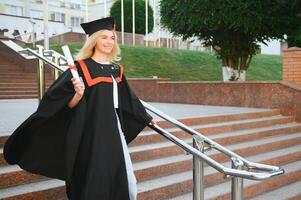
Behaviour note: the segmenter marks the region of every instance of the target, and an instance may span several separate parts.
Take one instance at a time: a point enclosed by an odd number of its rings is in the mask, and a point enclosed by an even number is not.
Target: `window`
[[[4,5],[6,6],[6,13],[11,15],[22,16],[23,16],[23,8],[19,6],[8,5]]]
[[[81,9],[81,5],[76,3],[70,3],[70,8],[73,9]]]
[[[65,23],[65,14],[63,13],[62,13],[55,12],[51,13],[51,20],[56,21],[60,21]]]
[[[79,17],[71,17],[71,26],[74,27],[79,27],[81,23],[85,22],[84,21],[84,19]]]
[[[43,12],[35,10],[30,10],[30,17],[32,18],[36,18],[43,19]]]

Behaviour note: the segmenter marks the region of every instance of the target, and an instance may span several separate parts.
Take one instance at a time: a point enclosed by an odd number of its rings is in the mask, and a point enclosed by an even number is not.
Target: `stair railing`
[[[252,180],[263,180],[268,179],[272,177],[280,175],[284,173],[284,169],[277,166],[268,165],[249,161],[230,150],[224,147],[198,132],[164,113],[150,105],[141,100],[140,100],[146,109],[153,113],[178,127],[184,131],[192,135],[193,141],[193,148],[188,144],[160,127],[157,125],[151,126],[151,128],[189,153],[193,155],[193,200],[204,200],[204,162],[218,171],[224,174],[226,177],[231,176],[231,195],[233,200],[239,200],[243,199],[243,180],[244,178]],[[214,149],[222,153],[230,158],[232,164],[232,168],[226,167],[211,158],[205,154],[205,151],[212,150],[210,149]],[[261,171],[263,172],[254,172],[254,170]]]
[[[243,179],[258,180],[265,180],[285,173],[283,169],[277,166],[268,165],[249,161],[232,151],[226,148],[182,123],[150,105],[145,102],[140,100],[143,105],[146,109],[179,128],[191,135],[193,140],[193,146],[190,145],[157,125],[149,126],[154,130],[181,148],[189,154],[193,154],[193,200],[204,200],[204,165],[205,163],[222,173],[227,177],[231,177],[231,196],[233,200],[243,200]],[[44,64],[45,63],[61,73],[68,68],[66,65],[66,58],[62,55],[52,50],[45,51],[40,45],[37,52],[29,48],[20,51],[20,53],[27,53],[39,59],[38,69],[39,95],[39,100],[44,95],[45,89]],[[212,149],[214,149],[222,153],[230,158],[232,164],[231,168],[225,166],[206,155],[205,152]],[[58,73],[54,76],[57,77]]]
[[[64,56],[52,50],[45,50],[43,46],[39,45],[36,45],[38,49],[34,50],[29,48],[23,49],[25,50],[17,51],[21,54],[30,55],[35,57],[38,58],[37,70],[38,90],[38,97],[39,101],[41,100],[43,95],[44,95],[46,86],[45,83],[45,69],[44,64],[51,66],[54,70],[53,76],[56,80],[59,76],[60,72],[64,72],[64,71],[69,68],[65,65],[67,64],[66,59]]]

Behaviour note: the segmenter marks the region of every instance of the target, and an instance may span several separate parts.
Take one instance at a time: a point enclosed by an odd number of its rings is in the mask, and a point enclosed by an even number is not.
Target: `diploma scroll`
[[[74,61],[70,52],[68,45],[64,45],[63,47],[62,45],[62,49],[67,61],[67,63],[69,67],[71,70],[72,76],[77,79],[79,79],[79,75],[77,71],[75,66]]]

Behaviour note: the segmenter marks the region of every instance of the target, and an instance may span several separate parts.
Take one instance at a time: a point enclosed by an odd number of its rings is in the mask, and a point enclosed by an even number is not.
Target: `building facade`
[[[50,21],[48,31],[48,35],[50,36],[61,34],[67,32],[77,32],[84,33],[79,24],[87,20],[90,21],[108,16],[110,15],[110,9],[116,0],[48,0],[48,18]],[[0,29],[8,29],[8,32],[3,33],[5,36],[14,37],[19,36],[23,40],[27,38],[28,43],[33,38],[29,36],[33,32],[35,32],[37,40],[43,37],[43,24],[41,20],[44,18],[45,14],[43,4],[43,0],[0,0],[0,25]],[[154,27],[152,33],[146,34],[143,40],[151,42],[157,46],[162,46],[172,48],[179,48],[204,51],[205,50],[210,51],[213,49],[204,47],[198,39],[194,38],[190,40],[194,42],[183,41],[179,38],[175,38],[167,31],[160,26],[160,13],[159,0],[147,0],[154,12]],[[268,45],[260,44],[261,48],[261,53],[266,54],[281,54],[283,43],[279,41],[267,41]],[[13,16],[16,16],[16,21],[14,24]]]
[[[84,23],[85,9],[84,5],[80,2],[78,3],[71,0],[48,0],[48,12],[45,12],[44,5],[42,0],[0,0],[0,16],[1,20],[0,25],[0,29],[8,29],[8,31],[4,33],[5,36],[10,37],[22,37],[22,39],[29,38],[31,33],[35,32],[37,41],[42,37],[44,28],[43,25],[43,20],[45,15],[48,16],[49,21],[48,26],[48,35],[50,36],[64,33],[69,31],[78,32],[82,32],[82,29],[80,27],[80,23]],[[15,21],[13,19],[15,16]]]

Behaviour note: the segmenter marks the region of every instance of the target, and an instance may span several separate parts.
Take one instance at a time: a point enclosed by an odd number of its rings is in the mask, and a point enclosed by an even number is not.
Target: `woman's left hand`
[[[149,125],[156,125],[156,122],[152,119],[149,123]]]

